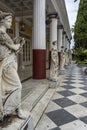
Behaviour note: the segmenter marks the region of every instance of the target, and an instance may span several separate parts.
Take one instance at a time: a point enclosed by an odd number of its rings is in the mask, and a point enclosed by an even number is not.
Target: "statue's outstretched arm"
[[[10,44],[7,42],[4,44],[10,49],[16,51],[20,48],[20,44]]]
[[[16,51],[20,48],[20,44],[18,43],[19,44],[14,44],[14,42],[8,35],[4,33],[0,33],[0,43],[7,46],[9,49]]]

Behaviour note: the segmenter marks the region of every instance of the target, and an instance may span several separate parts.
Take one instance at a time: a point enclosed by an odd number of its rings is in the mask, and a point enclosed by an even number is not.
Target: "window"
[[[31,60],[31,55],[30,51],[31,53],[30,43],[29,39],[26,39],[25,44],[23,46],[23,62],[26,64],[30,62]]]

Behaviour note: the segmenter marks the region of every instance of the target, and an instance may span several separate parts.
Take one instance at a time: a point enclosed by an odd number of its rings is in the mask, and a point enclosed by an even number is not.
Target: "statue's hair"
[[[54,42],[51,44],[55,45],[56,41],[52,41]]]
[[[8,16],[12,16],[12,13],[9,13],[0,11],[0,22],[4,22],[2,21]]]

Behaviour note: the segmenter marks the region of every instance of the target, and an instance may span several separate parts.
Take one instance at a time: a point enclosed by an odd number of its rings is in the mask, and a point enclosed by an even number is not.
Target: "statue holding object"
[[[25,42],[25,39],[23,38],[15,38],[14,40],[7,34],[6,30],[10,28],[12,23],[12,14],[10,13],[2,12],[1,10],[0,15],[0,120],[3,120],[3,117],[10,114],[14,111],[16,111],[18,117],[22,119],[25,119],[26,117],[24,114],[22,109],[21,108],[21,93],[22,87],[17,71],[17,55],[20,51],[22,47]]]

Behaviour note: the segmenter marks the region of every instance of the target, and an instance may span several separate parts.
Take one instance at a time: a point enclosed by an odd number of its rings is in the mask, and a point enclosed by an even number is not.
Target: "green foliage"
[[[77,63],[82,64],[87,64],[87,49],[83,49],[82,48],[78,49],[77,49],[76,53],[77,52],[76,56],[77,54]]]
[[[75,24],[74,33],[75,47],[75,48],[79,47],[86,48],[87,50],[87,0],[80,0],[80,3],[78,12],[77,19]]]

